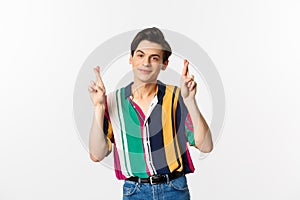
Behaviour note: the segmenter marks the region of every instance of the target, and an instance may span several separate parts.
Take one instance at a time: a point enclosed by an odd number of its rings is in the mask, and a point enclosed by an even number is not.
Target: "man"
[[[102,160],[114,149],[114,161],[116,177],[121,180],[125,180],[123,187],[123,199],[190,199],[190,195],[185,174],[194,172],[194,167],[188,149],[188,144],[206,153],[211,152],[213,148],[213,144],[210,130],[197,105],[195,98],[197,86],[193,75],[189,74],[188,68],[189,62],[185,59],[180,82],[180,87],[165,84],[157,79],[161,70],[165,70],[168,65],[168,59],[171,54],[171,48],[165,39],[162,32],[154,27],[142,30],[136,35],[131,44],[131,54],[129,60],[134,76],[133,82],[126,86],[106,95],[105,87],[100,75],[100,69],[98,65],[94,70],[97,80],[96,82],[92,81],[89,87],[90,96],[94,106],[94,116],[90,132],[89,144],[90,156],[93,161],[98,162]]]

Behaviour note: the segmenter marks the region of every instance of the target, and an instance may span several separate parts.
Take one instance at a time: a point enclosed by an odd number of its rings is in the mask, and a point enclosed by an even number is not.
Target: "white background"
[[[282,199],[295,200],[300,199],[300,173],[299,120],[300,83],[299,79],[300,56],[299,1],[260,1],[256,0],[242,1],[235,0],[221,1],[135,1],[39,1],[0,1],[0,77],[1,99],[0,107],[1,119],[0,134],[0,200],[25,199],[23,200],[54,199],[120,199],[122,183],[116,179],[113,171],[100,164],[91,161],[76,132],[72,113],[73,91],[76,78],[82,64],[89,54],[99,45],[111,37],[126,31],[154,26],[182,33],[197,42],[208,54],[216,65],[225,86],[227,110],[225,124],[221,138],[210,155],[205,160],[195,160],[196,172],[188,177],[192,199],[218,200],[223,199],[237,200],[270,199],[277,200]]]

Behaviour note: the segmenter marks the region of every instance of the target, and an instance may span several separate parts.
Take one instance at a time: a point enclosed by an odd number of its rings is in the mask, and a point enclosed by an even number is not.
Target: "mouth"
[[[152,72],[149,70],[142,69],[138,69],[139,71],[145,74],[148,74]]]

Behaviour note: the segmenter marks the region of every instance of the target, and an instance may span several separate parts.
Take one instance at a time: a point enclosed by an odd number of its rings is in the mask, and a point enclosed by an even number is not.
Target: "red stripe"
[[[145,120],[145,116],[143,112],[139,106],[129,98],[129,101],[136,107],[134,107],[137,112],[139,112],[140,116],[139,114],[138,117],[140,124],[140,128],[142,136],[143,139],[144,137],[144,122],[142,118],[141,119],[140,114]],[[144,152],[144,158],[146,166],[146,172],[150,177],[151,175],[151,174],[149,170],[149,168],[146,161],[146,157],[144,145],[144,140],[142,139],[143,148]]]
[[[185,121],[185,125],[188,129],[189,131],[194,132],[193,124],[189,113],[188,113]]]
[[[193,173],[195,169],[193,163],[188,149],[188,145],[186,145],[186,152],[189,168],[190,168]]]
[[[122,173],[121,167],[120,166],[120,162],[117,150],[116,145],[114,145],[114,162],[115,172],[117,179],[122,180],[126,179],[128,177],[125,177]]]

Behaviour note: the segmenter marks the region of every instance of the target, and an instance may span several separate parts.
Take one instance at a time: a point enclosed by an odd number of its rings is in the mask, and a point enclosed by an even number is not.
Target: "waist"
[[[143,183],[158,184],[167,182],[175,179],[185,175],[183,172],[171,172],[173,173],[165,174],[161,174],[153,175],[147,178],[142,178],[134,176],[127,178],[126,180],[137,182]]]

